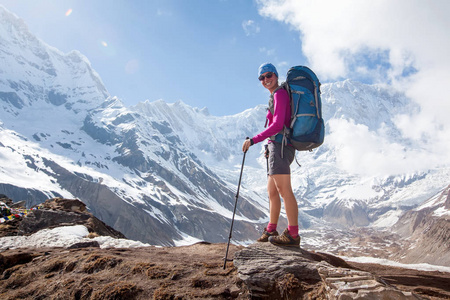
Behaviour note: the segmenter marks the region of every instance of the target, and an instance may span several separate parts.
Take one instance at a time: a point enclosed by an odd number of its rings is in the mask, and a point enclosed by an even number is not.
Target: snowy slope
[[[65,54],[39,40],[27,28],[21,20],[0,6],[0,191],[17,201],[25,198],[32,205],[54,196],[73,197],[84,201],[95,215],[130,238],[154,244],[173,245],[192,238],[221,243],[227,239],[242,158],[241,145],[246,136],[252,136],[262,130],[266,112],[263,98],[261,105],[232,116],[211,116],[206,109],[193,108],[180,101],[171,105],[161,100],[144,102],[126,108],[120,100],[109,95],[99,76],[91,67],[87,58],[75,51]],[[369,85],[347,80],[322,85],[322,95],[327,134],[324,145],[312,153],[297,153],[301,168],[293,164],[292,183],[301,209],[300,220],[304,229],[313,230],[338,227],[365,226],[390,227],[405,210],[418,205],[448,185],[449,166],[430,165],[428,169],[415,167],[414,162],[422,153],[419,145],[404,137],[395,122],[397,115],[419,109],[401,93],[382,86]],[[262,144],[251,147],[246,159],[233,238],[240,242],[252,241],[267,222],[266,162],[262,155]]]

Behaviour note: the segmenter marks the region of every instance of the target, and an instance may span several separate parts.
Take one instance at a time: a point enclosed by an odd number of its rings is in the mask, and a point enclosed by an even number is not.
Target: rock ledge
[[[234,264],[238,271],[238,275],[247,286],[252,297],[263,299],[378,299],[422,299],[413,293],[401,291],[379,279],[375,276],[368,272],[351,269],[345,261],[328,254],[311,252],[298,248],[273,246],[269,243],[257,243],[237,252],[234,259]]]

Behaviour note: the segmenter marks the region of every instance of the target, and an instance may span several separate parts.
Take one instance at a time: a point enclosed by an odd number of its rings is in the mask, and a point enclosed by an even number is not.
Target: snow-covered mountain
[[[0,191],[16,201],[26,199],[30,206],[51,197],[77,198],[85,202],[94,215],[132,239],[159,245],[177,245],[199,239],[214,242],[227,241],[242,158],[241,145],[244,138],[260,131],[264,124],[266,109],[264,104],[235,115],[220,117],[212,116],[204,109],[192,108],[182,102],[168,104],[163,101],[145,102],[126,108],[119,99],[110,96],[100,77],[92,68],[87,58],[75,51],[65,54],[47,45],[32,34],[22,20],[0,6]],[[321,228],[364,226],[391,227],[404,211],[418,205],[447,186],[450,170],[446,165],[419,170],[406,168],[409,154],[418,148],[395,127],[395,115],[419,109],[400,93],[381,86],[364,84],[348,80],[322,85],[323,107],[327,130],[325,144],[312,153],[297,153],[301,168],[293,164],[292,183],[301,209],[300,219],[303,230],[314,230]],[[244,242],[255,239],[267,221],[266,163],[262,155],[262,145],[256,145],[247,153],[233,236],[235,241]]]

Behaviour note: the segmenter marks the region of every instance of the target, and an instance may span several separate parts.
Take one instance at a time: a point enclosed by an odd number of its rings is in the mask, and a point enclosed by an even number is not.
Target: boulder
[[[300,248],[290,247],[279,247],[266,243],[256,243],[236,253],[234,259],[234,264],[237,268],[239,277],[247,286],[252,297],[258,299],[355,299],[421,299],[410,292],[405,292],[388,285],[370,273],[351,269],[345,261],[330,254],[310,252]]]

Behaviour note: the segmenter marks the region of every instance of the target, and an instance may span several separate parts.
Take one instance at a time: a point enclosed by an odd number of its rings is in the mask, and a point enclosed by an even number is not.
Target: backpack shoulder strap
[[[289,90],[286,82],[282,82],[281,85],[278,86],[270,96],[268,105],[269,105],[268,109],[272,114],[273,116],[274,112],[274,94],[279,90],[283,88],[287,90],[289,95]]]

